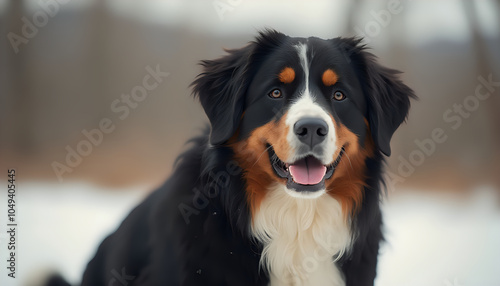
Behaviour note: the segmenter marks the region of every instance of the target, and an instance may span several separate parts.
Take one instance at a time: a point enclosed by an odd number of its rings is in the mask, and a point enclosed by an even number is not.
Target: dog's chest
[[[252,226],[253,235],[264,244],[261,262],[262,266],[270,272],[270,286],[315,286],[330,285],[341,286],[345,285],[341,272],[335,264],[335,259],[341,256],[350,244],[350,231],[342,212],[341,205],[335,199],[327,194],[315,199],[308,199],[294,198],[285,193],[284,186],[277,186],[268,192],[259,209],[254,215]]]

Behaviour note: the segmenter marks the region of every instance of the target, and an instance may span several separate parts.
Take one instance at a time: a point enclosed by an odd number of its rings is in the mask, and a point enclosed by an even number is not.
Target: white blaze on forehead
[[[309,92],[309,63],[307,59],[307,43],[301,43],[295,46],[297,50],[300,59],[301,65],[305,75],[305,87],[304,94],[308,94]]]
[[[333,157],[336,150],[336,143],[335,128],[332,120],[329,114],[315,101],[315,97],[310,93],[309,86],[309,62],[307,59],[307,44],[301,43],[296,46],[297,51],[300,59],[302,68],[305,76],[305,86],[304,90],[300,92],[299,98],[291,104],[287,113],[286,124],[289,129],[287,135],[287,140],[292,150],[288,157],[287,163],[292,163],[301,158],[300,154],[295,154],[301,144],[302,144],[295,134],[294,131],[294,125],[299,119],[310,117],[323,119],[327,124],[329,128],[327,138],[319,145],[323,147],[323,154],[317,158],[322,161],[323,164],[328,165],[332,163],[334,159]]]

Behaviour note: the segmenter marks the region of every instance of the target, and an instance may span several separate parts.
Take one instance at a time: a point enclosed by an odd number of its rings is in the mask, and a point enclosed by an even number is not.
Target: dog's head
[[[194,81],[194,91],[199,97],[211,124],[210,144],[215,145],[227,145],[234,149],[236,159],[244,170],[251,207],[257,207],[269,187],[278,184],[285,186],[285,191],[295,197],[315,198],[327,193],[341,199],[344,206],[348,212],[361,200],[362,194],[360,188],[364,184],[365,160],[380,153],[390,155],[390,139],[397,128],[406,118],[413,92],[397,78],[397,71],[380,66],[373,55],[365,51],[359,40],[348,38],[338,38],[327,40],[316,38],[292,38],[280,33],[268,30],[260,34],[255,41],[240,49],[227,51],[228,55],[218,59],[202,62],[205,71]]]

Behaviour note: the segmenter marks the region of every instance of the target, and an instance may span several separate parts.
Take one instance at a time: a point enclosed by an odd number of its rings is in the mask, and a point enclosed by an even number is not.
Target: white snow
[[[499,196],[491,188],[483,187],[476,190],[465,198],[439,192],[396,191],[383,203],[383,209],[387,241],[381,249],[376,286],[496,286],[500,285],[500,223]],[[65,183],[19,182],[17,195],[18,229],[18,277],[14,279],[7,277],[5,262],[7,255],[5,250],[6,204],[2,197],[0,207],[0,249],[0,285],[13,286],[21,285],[36,286],[32,281],[37,279],[38,273],[51,269],[59,270],[71,283],[78,283],[87,262],[93,255],[100,241],[117,227],[126,214],[146,195],[145,188],[122,190],[105,189],[85,183]],[[6,186],[6,182],[0,182],[0,186]]]

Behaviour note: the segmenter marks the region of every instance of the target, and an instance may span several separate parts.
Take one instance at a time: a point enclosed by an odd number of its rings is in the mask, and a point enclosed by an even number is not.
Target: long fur
[[[272,30],[264,30],[255,40],[243,48],[229,51],[227,55],[218,59],[202,62],[203,71],[193,83],[193,92],[199,99],[210,121],[210,126],[198,137],[190,140],[191,147],[179,157],[171,177],[131,212],[116,231],[104,239],[83,275],[82,286],[127,285],[155,286],[160,285],[218,285],[261,286],[301,285],[372,286],[375,278],[379,244],[383,238],[381,229],[382,219],[379,204],[381,190],[384,155],[390,154],[390,139],[395,130],[406,118],[413,92],[399,80],[395,71],[380,66],[357,39],[339,38],[329,40],[293,38]],[[233,145],[253,137],[254,131],[265,124],[271,124],[264,134],[272,133],[272,122],[278,122],[285,112],[276,112],[276,108],[286,108],[287,102],[262,98],[268,91],[258,90],[267,80],[254,81],[259,75],[288,62],[292,67],[300,66],[299,59],[292,55],[299,43],[310,43],[314,48],[315,57],[324,56],[317,63],[347,59],[340,72],[339,81],[359,81],[360,89],[352,93],[353,97],[330,111],[331,118],[337,122],[334,130],[350,130],[346,153],[362,154],[349,163],[350,157],[344,158],[339,167],[346,169],[330,185],[333,193],[306,199],[290,196],[279,178],[272,173],[266,146],[254,140],[265,161],[250,157],[248,150],[234,150]],[[267,186],[253,191],[262,193],[258,206],[250,205],[249,182],[246,178]],[[331,108],[326,99],[316,98],[325,110]],[[61,279],[53,279],[52,285],[65,285]],[[311,92],[326,92],[326,87],[316,87]],[[241,159],[254,160],[247,166],[241,163]],[[264,168],[251,177],[252,168]],[[345,188],[335,195],[335,186]],[[294,82],[282,90],[290,92]],[[352,184],[348,182],[349,178],[355,178]],[[352,136],[360,138],[352,142]]]
[[[335,261],[339,259],[350,246],[351,236],[349,229],[349,222],[343,219],[342,208],[338,201],[331,197],[311,199],[297,199],[287,194],[285,188],[278,184],[272,187],[262,204],[259,211],[253,221],[252,228],[253,235],[264,245],[261,262],[266,270],[273,270],[272,285],[333,285],[340,286],[344,284],[337,272]]]

